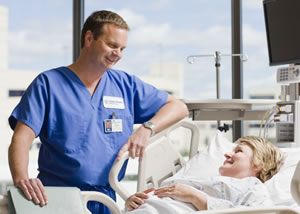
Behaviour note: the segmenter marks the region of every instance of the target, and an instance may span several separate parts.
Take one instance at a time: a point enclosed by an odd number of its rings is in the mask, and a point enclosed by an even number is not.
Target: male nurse
[[[136,76],[112,68],[121,58],[127,42],[129,27],[122,17],[113,12],[103,10],[92,13],[85,22],[81,34],[81,52],[77,61],[70,65],[51,69],[39,74],[30,85],[9,118],[9,123],[14,132],[9,150],[9,163],[14,185],[20,188],[28,199],[42,206],[47,205],[47,197],[44,186],[74,186],[86,191],[98,191],[106,194],[115,200],[116,196],[108,181],[109,173],[115,159],[120,157],[127,150],[132,158],[138,157],[142,159],[144,150],[148,143],[151,136],[187,116],[188,112],[185,104],[164,92],[142,81]],[[37,178],[29,178],[28,173],[29,149],[35,137],[40,137],[41,144],[38,161],[38,167],[39,173]],[[89,202],[88,207],[93,214],[111,213],[104,205],[96,202]],[[144,124],[139,128],[133,134],[133,124]],[[125,175],[126,164],[120,172],[120,179]]]

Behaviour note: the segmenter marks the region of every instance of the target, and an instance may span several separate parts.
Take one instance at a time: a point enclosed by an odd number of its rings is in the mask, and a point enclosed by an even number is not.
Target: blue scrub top
[[[155,114],[166,102],[168,94],[142,81],[134,75],[130,75],[122,71],[114,70],[107,70],[101,79],[92,97],[88,90],[76,74],[66,67],[60,67],[40,73],[27,89],[20,102],[13,111],[9,119],[9,123],[12,129],[15,128],[17,121],[21,121],[29,126],[41,140],[41,146],[38,159],[40,173],[45,173],[63,181],[71,185],[80,186],[84,185],[99,186],[104,186],[108,185],[108,178],[109,172],[120,149],[126,142],[128,138],[133,133],[133,123],[142,123],[152,118]],[[106,133],[104,130],[104,120],[111,119],[114,113],[116,119],[122,119],[122,132],[116,132]],[[123,99],[125,107],[124,109],[104,107],[103,100],[103,96],[117,97]],[[125,166],[120,174],[123,178],[125,171]]]

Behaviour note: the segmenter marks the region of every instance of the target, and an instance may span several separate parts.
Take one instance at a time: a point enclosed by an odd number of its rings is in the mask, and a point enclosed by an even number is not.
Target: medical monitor
[[[263,3],[265,22],[267,38],[269,58],[269,62],[271,66],[275,65],[290,64],[296,64],[300,63],[300,0],[264,0]]]

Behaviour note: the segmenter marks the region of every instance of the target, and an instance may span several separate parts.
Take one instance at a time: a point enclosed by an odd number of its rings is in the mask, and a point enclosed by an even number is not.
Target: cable
[[[273,119],[269,121],[267,125],[266,123],[267,128],[266,129],[266,133],[263,134],[265,134],[264,138],[267,139],[268,139],[268,132],[270,124],[275,120]]]
[[[259,132],[259,137],[261,137],[261,132],[264,121],[266,117],[266,115],[268,115],[270,111],[271,110],[267,110],[263,116],[263,118],[261,120]]]
[[[269,127],[269,122],[270,124],[273,120],[274,122],[274,119],[270,121],[269,121],[273,114],[274,116],[274,114],[279,112],[281,111],[279,106],[275,105],[276,106],[273,106],[271,110],[268,111],[268,116],[266,120],[265,119],[264,134],[264,138],[266,139],[267,130]],[[266,115],[264,115],[263,120],[265,116]]]

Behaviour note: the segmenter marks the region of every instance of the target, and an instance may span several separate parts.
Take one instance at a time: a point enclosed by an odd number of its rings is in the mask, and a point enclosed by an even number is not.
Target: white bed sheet
[[[161,186],[179,183],[189,185],[207,195],[207,202],[208,210],[216,210],[232,208],[251,207],[263,207],[272,205],[268,192],[264,184],[254,177],[250,177],[242,179],[238,179],[230,177],[220,176],[207,177],[206,179],[187,176],[184,176],[179,179],[175,179],[172,177],[163,182]],[[190,204],[181,202],[177,200],[174,200],[168,197],[160,198],[149,193],[150,198],[146,200],[146,203],[140,206],[140,208],[127,213],[130,214],[150,214],[170,213],[175,214],[192,213],[197,210]]]

